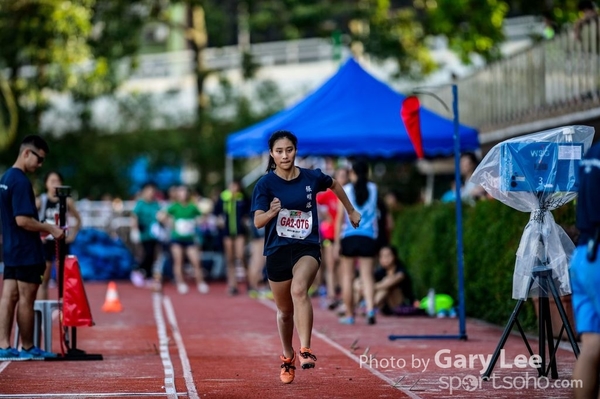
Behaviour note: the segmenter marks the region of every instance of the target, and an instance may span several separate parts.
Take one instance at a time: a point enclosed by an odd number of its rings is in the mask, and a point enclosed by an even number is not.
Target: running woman
[[[330,188],[337,195],[347,212],[352,225],[356,228],[360,225],[361,216],[352,206],[341,185],[330,176],[322,173],[320,169],[312,170],[294,166],[297,152],[297,137],[290,132],[281,130],[272,134],[269,140],[270,157],[267,172],[257,183],[254,189],[251,210],[254,214],[254,223],[257,228],[265,227],[264,255],[267,257],[266,264],[267,275],[277,309],[277,324],[283,351],[280,378],[283,383],[290,383],[294,380],[297,358],[292,343],[294,326],[296,327],[300,342],[300,364],[303,369],[313,368],[317,359],[311,349],[311,333],[313,325],[313,310],[308,291],[319,269],[321,258],[318,217],[316,199],[316,194]]]

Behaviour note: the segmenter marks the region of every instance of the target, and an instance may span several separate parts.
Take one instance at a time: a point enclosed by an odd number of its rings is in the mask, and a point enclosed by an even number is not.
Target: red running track
[[[192,292],[179,296],[172,285],[166,285],[163,295],[133,287],[128,281],[117,282],[119,297],[124,309],[119,313],[105,313],[100,310],[104,301],[107,283],[86,283],[86,289],[96,326],[78,329],[78,347],[90,354],[102,354],[104,359],[99,361],[52,361],[0,362],[0,398],[278,398],[295,397],[340,398],[572,398],[571,375],[575,358],[568,345],[562,344],[557,354],[559,379],[538,379],[535,368],[517,368],[514,360],[517,355],[526,355],[527,351],[520,336],[512,335],[505,346],[504,363],[495,365],[492,381],[482,381],[478,376],[485,370],[478,356],[492,356],[503,329],[470,319],[467,323],[468,340],[440,339],[388,340],[389,335],[458,334],[457,319],[432,319],[425,317],[379,317],[376,325],[369,327],[361,317],[353,326],[340,325],[332,312],[321,308],[315,298],[315,321],[312,348],[318,359],[316,368],[311,370],[297,369],[294,383],[286,386],[279,381],[280,349],[273,303],[267,300],[253,300],[244,295],[228,297],[222,284],[213,284],[209,295]],[[53,351],[60,351],[58,323],[54,322]],[[538,342],[531,341],[535,351]]]

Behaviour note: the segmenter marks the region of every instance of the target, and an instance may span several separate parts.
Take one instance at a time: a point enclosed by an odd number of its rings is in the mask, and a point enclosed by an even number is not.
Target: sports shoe
[[[16,349],[11,347],[7,347],[9,348],[0,349],[0,360],[5,361],[19,361],[28,360],[32,358],[33,358],[33,356],[25,354],[23,354]]]
[[[261,290],[259,294],[261,294],[258,296],[262,299],[266,299],[273,300],[274,298],[272,291],[268,289],[264,289],[266,290]]]
[[[295,370],[296,358],[295,351],[292,358],[286,358],[281,354],[280,358],[283,362],[281,368],[280,378],[283,383],[287,384],[291,383],[294,379],[295,375]]]
[[[180,294],[185,294],[187,293],[189,289],[187,284],[183,283],[177,283],[177,290],[179,293]]]
[[[197,287],[198,291],[202,294],[206,294],[209,293],[209,287],[207,283],[203,281],[197,285]]]
[[[339,319],[339,323],[341,324],[352,325],[354,324],[355,320],[353,316],[345,316],[347,317],[342,317]]]
[[[366,315],[367,319],[367,323],[368,325],[372,325],[376,324],[376,320],[375,317],[376,311],[374,310],[369,310]]]
[[[130,275],[131,282],[132,282],[134,286],[139,288],[145,286],[145,277],[143,273],[141,271],[137,270],[133,270]]]
[[[228,287],[227,292],[228,296],[237,296],[239,293],[239,291],[237,287]]]
[[[302,347],[299,353],[300,357],[300,362],[302,369],[307,369],[316,367],[315,366],[315,362],[318,358],[316,356],[312,354],[312,352],[310,348]]]
[[[37,347],[34,346],[27,350],[23,349],[20,352],[20,356],[29,356],[34,359],[56,358],[58,355],[54,353],[43,350]]]

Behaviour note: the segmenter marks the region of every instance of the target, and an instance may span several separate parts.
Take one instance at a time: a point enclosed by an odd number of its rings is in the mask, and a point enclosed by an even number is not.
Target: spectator
[[[379,266],[376,270],[374,275],[375,285],[374,303],[381,313],[385,315],[390,315],[395,314],[394,310],[401,306],[409,306],[413,304],[414,298],[411,279],[404,265],[398,256],[395,248],[388,244],[380,249],[378,257]],[[357,304],[363,297],[363,292],[360,279],[355,279],[355,286],[357,294],[356,301]]]
[[[324,265],[324,279],[326,286],[327,307],[332,310],[338,306],[337,289],[339,283],[337,269],[338,257],[334,255],[335,225],[338,209],[338,198],[330,188],[325,191],[317,195],[320,223],[319,227],[321,242],[322,261]],[[339,168],[334,171],[334,179],[344,186],[348,181],[348,170],[344,168]],[[323,273],[321,266],[319,273]]]
[[[198,246],[199,237],[197,235],[201,214],[196,204],[191,199],[191,194],[189,189],[183,185],[177,189],[176,201],[169,206],[166,210],[161,210],[158,214],[157,218],[162,223],[169,223],[171,226],[171,242],[170,246],[173,263],[173,271],[177,289],[180,294],[186,294],[189,288],[185,281],[183,269],[184,261],[185,256],[193,268],[198,291],[203,294],[208,293],[209,287],[204,280],[204,276],[200,261],[200,252]]]
[[[63,179],[61,174],[55,171],[50,171],[45,175],[44,182],[46,192],[40,195],[36,200],[36,204],[38,211],[38,215],[40,222],[52,224],[56,224],[56,218],[59,213],[59,198],[56,194],[56,187],[63,185]],[[37,299],[43,300],[48,299],[48,289],[51,278],[53,263],[56,257],[56,242],[52,235],[41,233],[42,238],[46,263],[46,269],[38,292]],[[69,253],[69,244],[74,241],[81,226],[82,221],[73,198],[67,196],[66,200],[67,210],[68,234],[65,240],[65,254]]]
[[[344,190],[351,202],[353,208],[359,212],[362,217],[360,226],[354,228],[340,205],[336,223],[335,253],[340,255],[340,261],[342,296],[344,302],[346,314],[339,321],[343,324],[354,324],[355,320],[354,314],[353,291],[353,282],[355,274],[355,263],[358,262],[359,274],[364,292],[366,307],[367,324],[375,324],[374,289],[373,269],[375,256],[377,253],[378,217],[378,195],[377,186],[368,179],[369,168],[366,162],[358,161],[353,164],[350,175],[350,182],[344,186]]]
[[[236,267],[243,268],[242,273],[245,269],[245,258],[244,254],[246,241],[247,229],[249,222],[249,216],[250,202],[243,191],[239,181],[234,181],[229,184],[228,189],[222,192],[215,207],[215,213],[220,219],[220,225],[223,230],[223,242],[227,274],[227,293],[232,296],[239,294]]]
[[[132,214],[132,235],[133,241],[141,243],[142,249],[142,259],[140,263],[140,267],[132,272],[131,279],[134,285],[140,287],[147,286],[151,286],[156,289],[159,288],[161,277],[160,275],[154,276],[154,272],[153,267],[157,259],[160,245],[158,240],[161,228],[156,217],[160,209],[160,205],[156,197],[157,189],[156,184],[149,182],[142,186],[140,197],[134,207]]]
[[[474,153],[469,152],[461,154],[460,163],[460,171],[462,178],[463,185],[462,185],[460,194],[463,201],[470,204],[474,204],[477,200],[485,198],[486,194],[485,190],[481,186],[470,181],[471,177],[478,165],[479,161]]]

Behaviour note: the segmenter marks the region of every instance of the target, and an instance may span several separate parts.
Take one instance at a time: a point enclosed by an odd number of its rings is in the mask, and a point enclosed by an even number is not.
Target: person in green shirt
[[[170,226],[171,232],[171,242],[170,247],[173,260],[173,271],[178,292],[182,294],[188,293],[188,286],[185,281],[183,274],[184,255],[193,268],[197,285],[197,290],[201,293],[206,294],[209,290],[209,286],[205,281],[200,262],[201,256],[198,244],[198,226],[200,221],[201,213],[198,207],[192,200],[189,188],[183,186],[179,186],[176,192],[176,198],[174,202],[164,210],[161,210],[158,214],[158,220]]]
[[[142,259],[138,268],[132,272],[131,279],[134,285],[141,287],[146,285],[145,279],[149,279],[154,275],[153,270],[153,266],[158,254],[159,246],[157,235],[159,227],[157,219],[157,215],[160,209],[160,205],[156,197],[157,191],[156,185],[151,182],[143,184],[139,198],[134,207],[132,214],[132,241],[141,243],[142,249]],[[156,282],[160,282],[160,275],[154,276]]]

